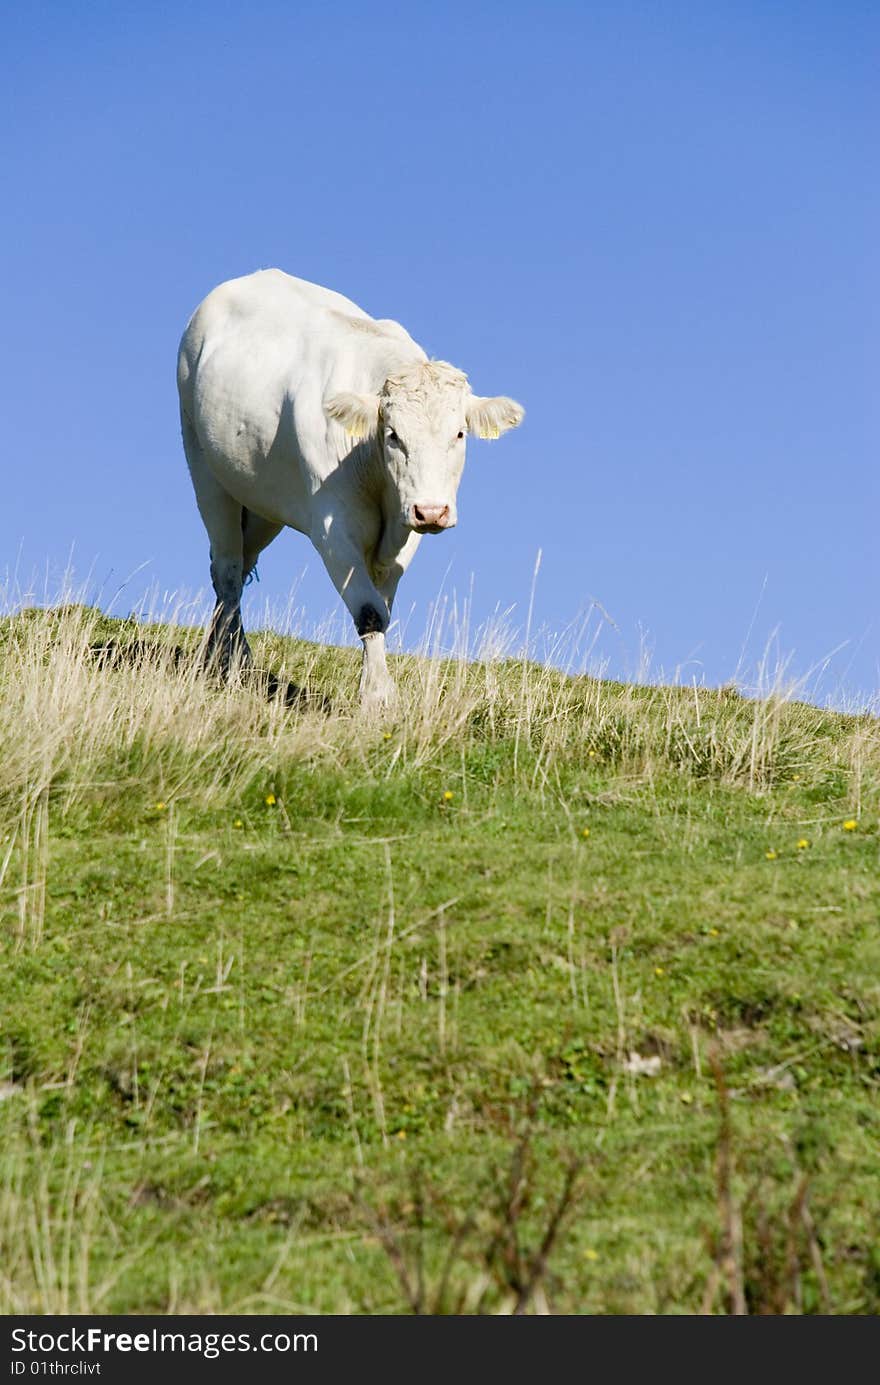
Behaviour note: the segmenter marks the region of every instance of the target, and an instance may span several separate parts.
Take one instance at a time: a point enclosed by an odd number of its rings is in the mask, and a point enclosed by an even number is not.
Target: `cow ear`
[[[379,403],[378,396],[362,395],[350,392],[341,392],[325,400],[323,405],[325,414],[341,424],[348,435],[356,439],[368,437],[377,431]]]
[[[468,430],[477,437],[488,439],[498,438],[501,434],[519,425],[523,418],[525,412],[522,406],[514,400],[504,396],[492,397],[479,397],[471,394],[467,408],[467,418]]]

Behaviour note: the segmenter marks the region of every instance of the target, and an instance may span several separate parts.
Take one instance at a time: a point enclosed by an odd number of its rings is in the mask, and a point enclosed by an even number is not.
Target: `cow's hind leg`
[[[250,662],[251,656],[242,625],[240,605],[244,574],[243,507],[226,492],[207,467],[193,427],[186,416],[181,415],[184,446],[199,510],[210,540],[211,576],[216,602],[207,637],[206,658],[207,663],[225,675],[233,665]]]
[[[211,544],[211,575],[216,601],[208,632],[206,646],[206,662],[225,676],[234,667],[249,664],[252,658],[242,623],[240,604],[243,581],[241,558],[225,552],[222,545]]]

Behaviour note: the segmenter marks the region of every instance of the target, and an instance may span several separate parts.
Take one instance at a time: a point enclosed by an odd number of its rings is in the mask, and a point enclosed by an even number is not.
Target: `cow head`
[[[483,438],[496,438],[521,422],[525,411],[516,401],[505,397],[482,398],[472,394],[465,374],[443,361],[416,362],[388,378],[378,395],[338,394],[325,401],[325,412],[355,438],[374,437],[385,467],[386,486],[403,526],[420,533],[439,533],[456,525],[456,495],[465,460],[467,432]]]

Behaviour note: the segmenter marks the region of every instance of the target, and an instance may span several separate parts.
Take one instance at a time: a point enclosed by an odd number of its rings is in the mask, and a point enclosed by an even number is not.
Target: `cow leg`
[[[386,641],[384,632],[368,631],[361,635],[363,650],[363,656],[359,689],[359,701],[365,710],[376,710],[394,706],[397,701],[397,689],[387,668],[386,653]]]
[[[382,705],[393,704],[397,698],[397,690],[387,669],[385,632],[363,635],[364,655],[361,678],[361,699],[369,705],[373,700]],[[373,570],[375,585],[387,609],[389,621],[399,582],[410,563],[421,541],[422,536],[412,532],[390,562],[383,562],[380,557]]]
[[[227,493],[207,467],[195,431],[183,413],[181,417],[184,447],[199,510],[210,540],[210,570],[216,601],[206,641],[206,662],[225,675],[233,664],[250,662],[251,656],[241,621],[240,602],[244,576],[243,557],[242,506]]]
[[[240,606],[243,578],[241,557],[216,549],[212,542],[211,553],[211,576],[216,598],[216,603],[209,628],[206,646],[206,662],[225,676],[235,667],[251,663],[252,655],[244,632]]]
[[[368,710],[391,706],[397,698],[396,689],[387,668],[385,639],[390,613],[388,602],[370,577],[364,555],[356,542],[337,532],[335,524],[312,539],[336,588],[351,614],[363,645],[363,658],[359,690],[361,706]]]
[[[384,599],[390,615],[399,582],[412,560],[423,538],[420,534],[413,532],[408,535],[403,544],[390,558],[384,560],[381,552],[374,561],[372,575],[375,585]]]

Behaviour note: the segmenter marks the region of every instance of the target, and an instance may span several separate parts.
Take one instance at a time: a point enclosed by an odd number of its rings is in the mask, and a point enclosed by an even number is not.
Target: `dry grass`
[[[0,801],[27,843],[28,875],[21,888],[30,893],[23,933],[39,934],[39,856],[44,849],[45,795],[59,796],[62,813],[79,798],[109,783],[118,789],[147,779],[164,801],[184,796],[208,802],[221,790],[233,794],[270,774],[280,759],[357,766],[393,719],[365,724],[354,703],[359,652],[267,636],[254,638],[258,664],[269,663],[282,688],[289,681],[306,695],[295,705],[265,695],[265,679],[218,685],[201,672],[198,630],[110,622],[95,609],[69,605],[6,618],[0,626]],[[386,771],[423,769],[451,746],[513,742],[515,771],[540,795],[555,793],[562,773],[592,756],[641,781],[669,772],[746,787],[753,794],[809,771],[841,772],[852,782],[850,808],[858,816],[880,765],[880,723],[874,716],[830,713],[796,700],[796,688],[774,687],[763,697],[743,697],[735,691],[612,683],[498,655],[500,636],[493,630],[484,639],[494,652],[489,658],[400,656],[393,660],[401,694],[394,754]],[[117,650],[112,660],[95,657],[109,630]]]

